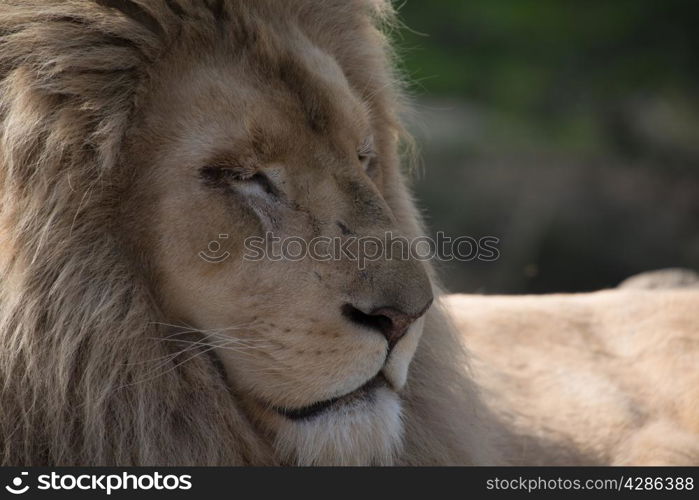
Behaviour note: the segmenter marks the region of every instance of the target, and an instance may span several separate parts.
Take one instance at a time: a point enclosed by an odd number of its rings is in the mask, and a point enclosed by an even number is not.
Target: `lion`
[[[425,233],[399,161],[405,101],[388,38],[394,16],[389,2],[379,0],[0,0],[0,463],[6,465],[433,465],[624,463],[696,461],[696,372],[687,359],[696,344],[695,292],[607,292],[572,299],[444,298],[432,266],[416,258],[377,259],[360,266],[354,258],[248,258],[250,238],[271,235],[273,251],[281,239],[348,242],[390,234],[409,240]],[[486,347],[498,330],[504,333],[491,368]],[[530,363],[536,377],[516,380],[518,363]],[[549,367],[540,347],[560,350],[562,357]],[[644,379],[633,379],[633,356],[642,357]],[[587,422],[579,411],[589,401],[598,409]],[[453,327],[445,305],[455,310],[461,334]],[[673,382],[661,399],[655,392],[665,379]],[[566,358],[578,386],[571,395]],[[608,387],[587,380],[607,376]],[[641,348],[634,343],[636,329],[643,334]],[[587,398],[571,402],[585,388]],[[541,329],[540,339],[524,335]]]
[[[507,463],[518,465],[699,465],[699,318],[692,310],[699,302],[699,291],[677,288],[661,291],[637,289],[603,290],[595,293],[507,296],[452,295],[444,298],[471,354],[470,368],[485,405],[510,432],[500,450],[508,450]]]

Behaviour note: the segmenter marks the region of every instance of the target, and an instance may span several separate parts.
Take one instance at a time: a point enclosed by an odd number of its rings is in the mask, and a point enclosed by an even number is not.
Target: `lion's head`
[[[348,250],[362,251],[354,239],[391,233],[400,236],[415,230],[399,221],[389,203],[396,194],[395,124],[385,104],[390,97],[380,89],[389,76],[372,67],[373,85],[355,76],[357,69],[334,47],[305,25],[299,13],[275,12],[273,16],[251,5],[246,27],[219,32],[205,57],[192,58],[191,42],[176,41],[152,69],[154,76],[142,93],[143,105],[135,117],[121,161],[136,172],[127,209],[134,210],[125,231],[143,251],[146,264],[154,269],[153,289],[168,323],[190,325],[215,347],[232,387],[253,413],[276,431],[291,435],[295,447],[299,427],[313,417],[312,433],[323,427],[355,426],[389,455],[399,435],[400,404],[395,392],[404,386],[409,364],[421,333],[421,318],[432,301],[431,286],[421,261],[383,258],[362,265]],[[282,240],[316,241],[315,255],[300,255],[301,247],[292,256],[284,255]],[[269,236],[256,261],[245,255],[244,238]],[[345,254],[333,255],[328,247],[334,241],[350,244]],[[201,254],[211,240],[220,246],[218,254]],[[183,23],[182,40],[190,40],[190,27]]]
[[[0,319],[3,388],[0,433],[5,463],[410,463],[406,449],[425,449],[428,439],[403,436],[424,433],[421,422],[450,427],[438,414],[454,384],[433,365],[448,364],[452,352],[437,359],[430,350],[449,342],[434,335],[411,368],[434,292],[426,264],[409,258],[380,258],[361,263],[350,257],[363,250],[356,239],[418,236],[421,228],[399,170],[397,147],[401,131],[397,115],[399,100],[385,39],[378,27],[390,8],[381,1],[136,1],[4,1],[0,13],[2,251]],[[317,243],[303,259],[273,256],[288,238]],[[435,435],[423,457],[446,460],[458,437],[442,435],[442,450]],[[349,252],[329,255],[328,246],[338,243]],[[265,246],[251,246],[251,237],[259,237]]]

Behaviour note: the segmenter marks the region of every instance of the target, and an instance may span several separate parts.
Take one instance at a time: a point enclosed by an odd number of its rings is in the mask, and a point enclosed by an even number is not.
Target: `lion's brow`
[[[286,88],[298,98],[307,123],[311,130],[318,133],[326,131],[330,124],[332,115],[331,110],[332,105],[326,89],[318,83],[312,74],[298,62],[288,56],[279,61],[277,68],[277,75]]]

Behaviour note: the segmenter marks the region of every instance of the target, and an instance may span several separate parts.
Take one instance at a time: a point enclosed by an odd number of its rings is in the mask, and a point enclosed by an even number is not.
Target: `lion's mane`
[[[133,172],[119,162],[122,142],[134,113],[139,109],[139,93],[151,67],[187,24],[192,46],[206,48],[223,30],[243,32],[254,20],[243,2],[172,0],[66,0],[2,0],[0,7],[0,463],[17,465],[198,464],[273,464],[278,462],[268,444],[254,430],[224,380],[214,358],[203,356],[189,359],[168,349],[168,343],[153,340],[162,336],[162,316],[149,292],[146,276],[118,236],[120,190]],[[470,382],[460,375],[464,361],[456,340],[439,310],[428,316],[425,334],[411,369],[404,414],[406,433],[404,447],[397,464],[488,462],[488,454],[472,425],[481,409]],[[391,8],[381,1],[327,1],[321,10],[311,1],[284,2],[335,44],[353,71],[365,71],[367,81],[386,94],[381,112],[393,117],[400,96],[391,76],[388,45],[380,30]],[[419,227],[417,215],[401,181],[391,188],[398,216]]]

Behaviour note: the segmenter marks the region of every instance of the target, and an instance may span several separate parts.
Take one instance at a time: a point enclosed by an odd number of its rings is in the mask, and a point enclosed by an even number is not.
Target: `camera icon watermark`
[[[14,477],[10,485],[6,485],[5,489],[12,494],[18,495],[26,493],[29,489],[29,485],[23,485],[23,476],[28,476],[28,472],[21,472],[20,476]]]
[[[209,242],[206,250],[199,251],[198,256],[207,263],[217,264],[226,261],[230,256],[230,252],[222,250],[221,240],[228,240],[229,234],[221,233],[218,238]]]

